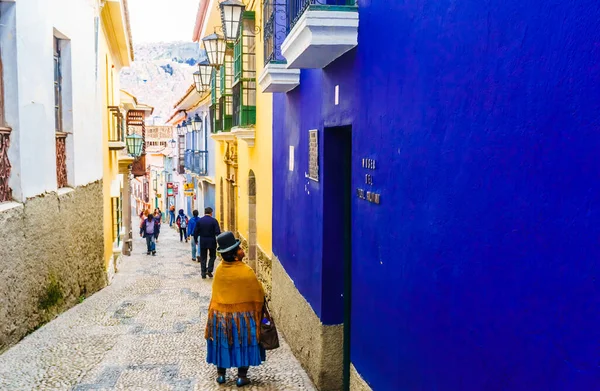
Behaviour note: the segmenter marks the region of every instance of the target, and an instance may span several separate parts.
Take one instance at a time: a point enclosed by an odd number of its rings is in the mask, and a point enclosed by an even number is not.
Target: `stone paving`
[[[146,256],[145,243],[139,237],[135,241],[134,255],[125,257],[111,285],[92,296],[33,333],[0,356],[0,390],[153,390],[188,391],[235,390],[235,368],[228,371],[228,383],[221,385],[216,384],[216,368],[206,363],[206,345],[203,336],[211,290],[211,279],[201,280],[199,263],[192,262],[188,244],[180,243],[174,232],[165,226],[159,240],[157,256]],[[267,353],[267,361],[259,367],[251,367],[249,373],[252,384],[241,389],[256,390],[316,390],[280,334],[281,348]]]

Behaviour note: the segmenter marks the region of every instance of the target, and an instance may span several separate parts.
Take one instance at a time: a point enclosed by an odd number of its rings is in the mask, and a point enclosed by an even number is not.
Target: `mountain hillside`
[[[153,120],[149,120],[148,124],[162,125],[173,112],[173,105],[181,98],[193,81],[193,74],[197,69],[196,64],[205,57],[204,51],[200,49],[197,43],[179,42],[162,43],[145,43],[134,45],[135,60],[130,67],[122,70],[120,76],[121,88],[133,94],[140,102],[154,107]]]

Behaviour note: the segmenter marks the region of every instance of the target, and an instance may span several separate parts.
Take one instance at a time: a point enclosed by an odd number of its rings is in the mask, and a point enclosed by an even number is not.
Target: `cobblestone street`
[[[211,293],[211,279],[201,280],[199,263],[192,262],[188,244],[180,242],[165,223],[157,248],[157,257],[146,256],[144,242],[138,237],[134,244],[134,255],[125,257],[111,285],[90,297],[33,333],[0,356],[0,390],[175,390],[231,390],[238,389],[235,385],[235,369],[228,370],[228,383],[220,387],[215,381],[217,368],[206,363],[206,344],[204,338],[206,315]],[[252,390],[315,390],[309,379],[280,335],[283,347],[267,353],[267,360],[262,366],[250,368],[249,376],[253,384],[244,388]]]

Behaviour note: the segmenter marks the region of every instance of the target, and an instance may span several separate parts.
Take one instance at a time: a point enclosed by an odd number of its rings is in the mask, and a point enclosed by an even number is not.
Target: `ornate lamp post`
[[[221,17],[223,30],[226,40],[231,41],[236,39],[239,31],[242,15],[245,9],[244,3],[239,0],[224,0],[219,5],[221,12]]]

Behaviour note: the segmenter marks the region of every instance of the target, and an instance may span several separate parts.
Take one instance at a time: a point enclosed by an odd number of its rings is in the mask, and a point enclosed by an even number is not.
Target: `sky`
[[[152,42],[191,41],[198,7],[200,0],[128,0],[128,4],[132,34],[133,43]]]

